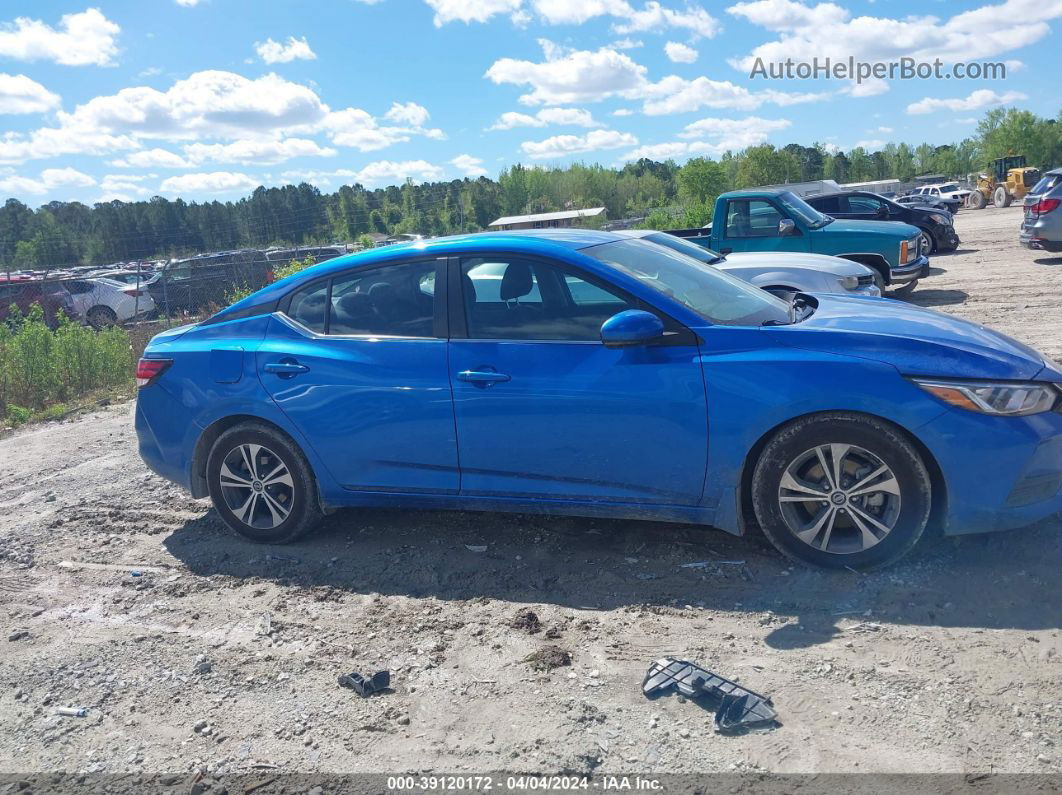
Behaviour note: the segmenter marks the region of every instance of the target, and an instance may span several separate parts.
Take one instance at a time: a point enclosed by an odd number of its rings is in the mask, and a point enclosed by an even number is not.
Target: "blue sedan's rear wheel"
[[[313,527],[322,516],[311,469],[302,453],[287,436],[262,423],[244,423],[236,426],[223,433],[213,445],[207,465],[207,474],[210,496],[222,519],[240,535],[259,543],[287,543],[295,540]]]
[[[801,419],[782,429],[765,447],[753,473],[752,494],[756,515],[765,534],[779,550],[791,558],[816,566],[866,569],[884,566],[898,559],[915,545],[926,528],[931,504],[930,477],[916,449],[897,429],[879,420],[855,414],[831,413]]]

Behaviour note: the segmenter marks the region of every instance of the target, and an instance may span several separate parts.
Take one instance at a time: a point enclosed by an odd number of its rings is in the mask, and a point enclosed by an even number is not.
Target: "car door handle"
[[[458,379],[464,381],[479,385],[488,386],[500,382],[507,382],[512,379],[509,375],[487,370],[466,370],[458,373]]]
[[[308,371],[309,367],[290,359],[265,364],[263,368],[265,372],[272,373],[282,377],[291,377]]]

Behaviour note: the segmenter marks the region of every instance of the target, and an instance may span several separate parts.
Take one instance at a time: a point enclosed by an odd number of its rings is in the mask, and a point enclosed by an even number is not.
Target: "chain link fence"
[[[162,330],[202,319],[274,281],[277,271],[295,260],[321,262],[349,253],[355,247],[339,245],[260,250],[250,249],[211,253],[156,263],[122,263],[107,267],[77,267],[34,270],[0,270],[0,322],[7,320],[13,311],[26,315],[34,304],[41,306],[48,325],[57,325],[60,312],[75,321],[97,329],[121,326],[127,329],[134,349],[139,353],[154,334]]]

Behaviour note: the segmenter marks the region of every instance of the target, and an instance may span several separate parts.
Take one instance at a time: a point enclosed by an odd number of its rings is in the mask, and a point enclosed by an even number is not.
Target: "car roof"
[[[362,268],[408,258],[411,254],[440,257],[463,254],[489,253],[500,249],[510,253],[545,256],[553,256],[626,238],[611,232],[581,229],[520,230],[474,233],[419,240],[389,245],[331,259],[306,269],[266,287],[215,315],[218,321],[233,313],[276,300],[282,294],[298,283],[327,276],[353,267]]]
[[[764,188],[737,190],[725,193],[722,197],[731,198],[759,197],[766,195],[779,195],[787,192],[791,192],[791,189],[787,187],[775,187],[773,188]],[[832,195],[833,191],[829,194],[812,194],[815,195]]]

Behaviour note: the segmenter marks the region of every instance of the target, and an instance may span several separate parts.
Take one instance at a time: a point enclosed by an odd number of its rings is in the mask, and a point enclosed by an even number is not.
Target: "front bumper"
[[[984,533],[1011,529],[1034,523],[1062,510],[1062,413],[1056,411],[1025,417],[994,417],[954,408],[918,430],[919,437],[929,448],[939,465],[945,482],[947,502],[943,531],[949,535]]]
[[[934,237],[938,250],[952,250],[958,247],[960,239],[952,226],[943,226],[935,231]]]
[[[922,255],[915,260],[909,263],[899,267],[890,268],[890,285],[905,284],[919,279],[928,275],[929,261],[928,256]]]

